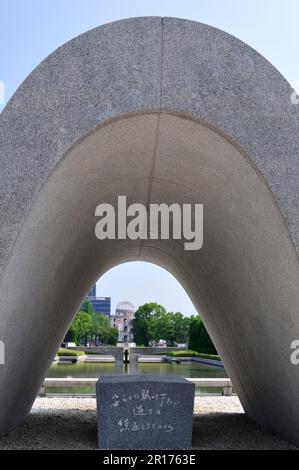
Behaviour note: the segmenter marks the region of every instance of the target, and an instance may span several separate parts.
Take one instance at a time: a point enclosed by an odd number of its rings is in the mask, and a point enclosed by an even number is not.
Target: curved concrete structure
[[[129,260],[147,260],[165,267],[180,280],[203,317],[246,411],[253,419],[299,445],[299,370],[290,363],[290,343],[299,337],[299,265],[298,172],[299,108],[291,104],[291,88],[277,70],[255,51],[230,35],[205,25],[175,18],[135,18],[103,26],[70,41],[44,61],[21,86],[0,116],[1,200],[1,226],[0,339],[6,342],[6,366],[0,366],[0,433],[7,433],[25,417],[77,307],[91,284],[110,267]],[[95,238],[95,207],[102,202],[116,203],[117,195],[127,195],[129,202],[204,203],[204,248],[196,252],[183,251],[183,241],[100,241]]]

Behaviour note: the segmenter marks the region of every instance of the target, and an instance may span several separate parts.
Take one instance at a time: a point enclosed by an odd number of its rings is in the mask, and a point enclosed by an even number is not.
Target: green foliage
[[[105,314],[100,314],[94,318],[94,329],[95,341],[99,340],[102,345],[116,345],[118,340],[118,329],[111,327],[109,318]]]
[[[95,313],[93,305],[91,301],[86,299],[83,303],[81,307],[81,311],[85,312],[89,314],[93,314]]]
[[[202,354],[195,351],[189,350],[185,350],[183,351],[178,351],[166,353],[165,355],[172,357],[195,357],[220,361],[221,360],[219,356],[217,355]]]
[[[110,326],[110,320],[106,315],[102,314],[97,315],[94,310],[91,301],[85,301],[82,306],[83,310],[79,311],[76,315],[74,320],[70,328],[69,335],[74,340],[77,345],[91,343],[97,346],[98,344],[103,345],[111,345],[113,346],[117,344],[118,336],[118,330]]]
[[[135,313],[135,316],[132,322],[132,330],[134,337],[135,341],[137,345],[142,344],[146,347],[148,346],[151,339],[152,334],[150,328],[149,321],[155,309],[161,307],[155,303],[147,303],[142,306],[141,305]]]
[[[221,357],[219,355],[205,354],[199,353],[199,356],[197,356],[204,359],[208,359],[217,361],[221,361]]]
[[[171,312],[168,313],[170,320],[171,328],[169,331],[169,339],[172,343],[176,342],[177,343],[184,343],[188,342],[189,337],[190,323],[190,318],[184,317],[182,313],[178,312],[175,313]]]
[[[170,345],[189,342],[191,353],[200,353],[208,355],[208,359],[217,359],[217,352],[200,317],[196,316],[190,317],[184,317],[182,313],[178,312],[167,312],[163,306],[153,302],[140,306],[136,312],[132,324],[132,331],[137,345],[149,346],[150,342],[159,342],[159,340],[164,340]],[[96,346],[101,345],[116,345],[118,340],[118,330],[111,327],[109,318],[103,314],[97,315],[94,310],[91,302],[87,299],[83,304],[80,311],[76,315],[69,332],[67,336],[78,345],[82,344],[87,345],[88,342]],[[187,356],[186,351],[183,356]]]
[[[79,311],[76,315],[74,320],[71,326],[70,330],[77,345],[80,345],[83,340],[86,346],[91,333],[93,324],[93,313],[88,313],[84,311]]]
[[[192,316],[190,322],[189,343],[190,349],[202,353],[216,355],[218,354],[216,349],[201,319],[201,318],[197,316]]]
[[[72,350],[60,348],[57,354],[60,357],[67,356],[74,357],[83,356],[86,354],[82,351]]]
[[[162,339],[171,344],[186,342],[188,339],[190,324],[190,319],[184,316],[179,312],[167,312],[164,307],[156,303],[147,303],[137,309],[132,325],[132,329],[135,341],[139,345],[148,346],[150,341],[155,341],[157,342]]]
[[[117,328],[110,328],[109,332],[107,336],[107,344],[112,346],[116,346],[118,341],[119,332]]]
[[[170,357],[199,357],[200,355],[198,352],[189,350],[185,350],[183,351],[168,352],[164,355],[166,355]]]
[[[164,307],[156,303],[148,303],[139,307],[135,315],[132,325],[132,329],[135,341],[137,345],[143,345],[147,347],[151,341],[157,342],[160,340],[166,340],[167,344],[171,345],[188,342],[193,354],[200,353],[214,356],[206,358],[217,359],[217,352],[202,321],[200,317],[196,316],[191,317],[185,317],[179,312],[167,312]],[[188,355],[184,352],[185,357]]]

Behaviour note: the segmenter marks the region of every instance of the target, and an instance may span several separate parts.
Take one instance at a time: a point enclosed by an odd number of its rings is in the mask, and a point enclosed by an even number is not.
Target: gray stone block
[[[100,378],[97,385],[99,449],[185,449],[191,447],[192,439],[192,425],[195,387],[192,383],[181,377],[149,375],[132,375],[128,376],[113,375]]]

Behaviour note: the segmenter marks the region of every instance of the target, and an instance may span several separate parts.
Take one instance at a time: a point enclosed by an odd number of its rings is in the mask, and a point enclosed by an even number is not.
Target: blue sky
[[[47,56],[62,44],[83,32],[102,24],[123,18],[138,16],[173,16],[191,19],[215,26],[236,36],[257,50],[276,66],[290,82],[299,81],[298,45],[299,41],[299,0],[130,0],[0,0],[0,82],[5,83],[6,101],[10,97],[30,72]],[[105,274],[98,284],[98,295],[112,296],[113,308],[118,300],[130,299],[136,306],[150,300],[156,300],[165,305],[168,310],[180,310],[187,314],[194,314],[195,310],[189,299],[175,279],[163,270],[147,263],[131,263],[117,267]],[[0,112],[3,107],[0,103]]]

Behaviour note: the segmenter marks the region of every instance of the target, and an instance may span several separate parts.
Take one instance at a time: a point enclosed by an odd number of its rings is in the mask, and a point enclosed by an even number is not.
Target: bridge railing
[[[61,387],[73,387],[84,386],[95,387],[98,380],[98,378],[46,378],[40,390],[39,395],[42,396],[46,396],[46,387],[56,388]],[[196,387],[213,388],[222,388],[222,396],[231,396],[233,393],[233,386],[231,380],[228,378],[187,378],[187,380],[195,384]]]

